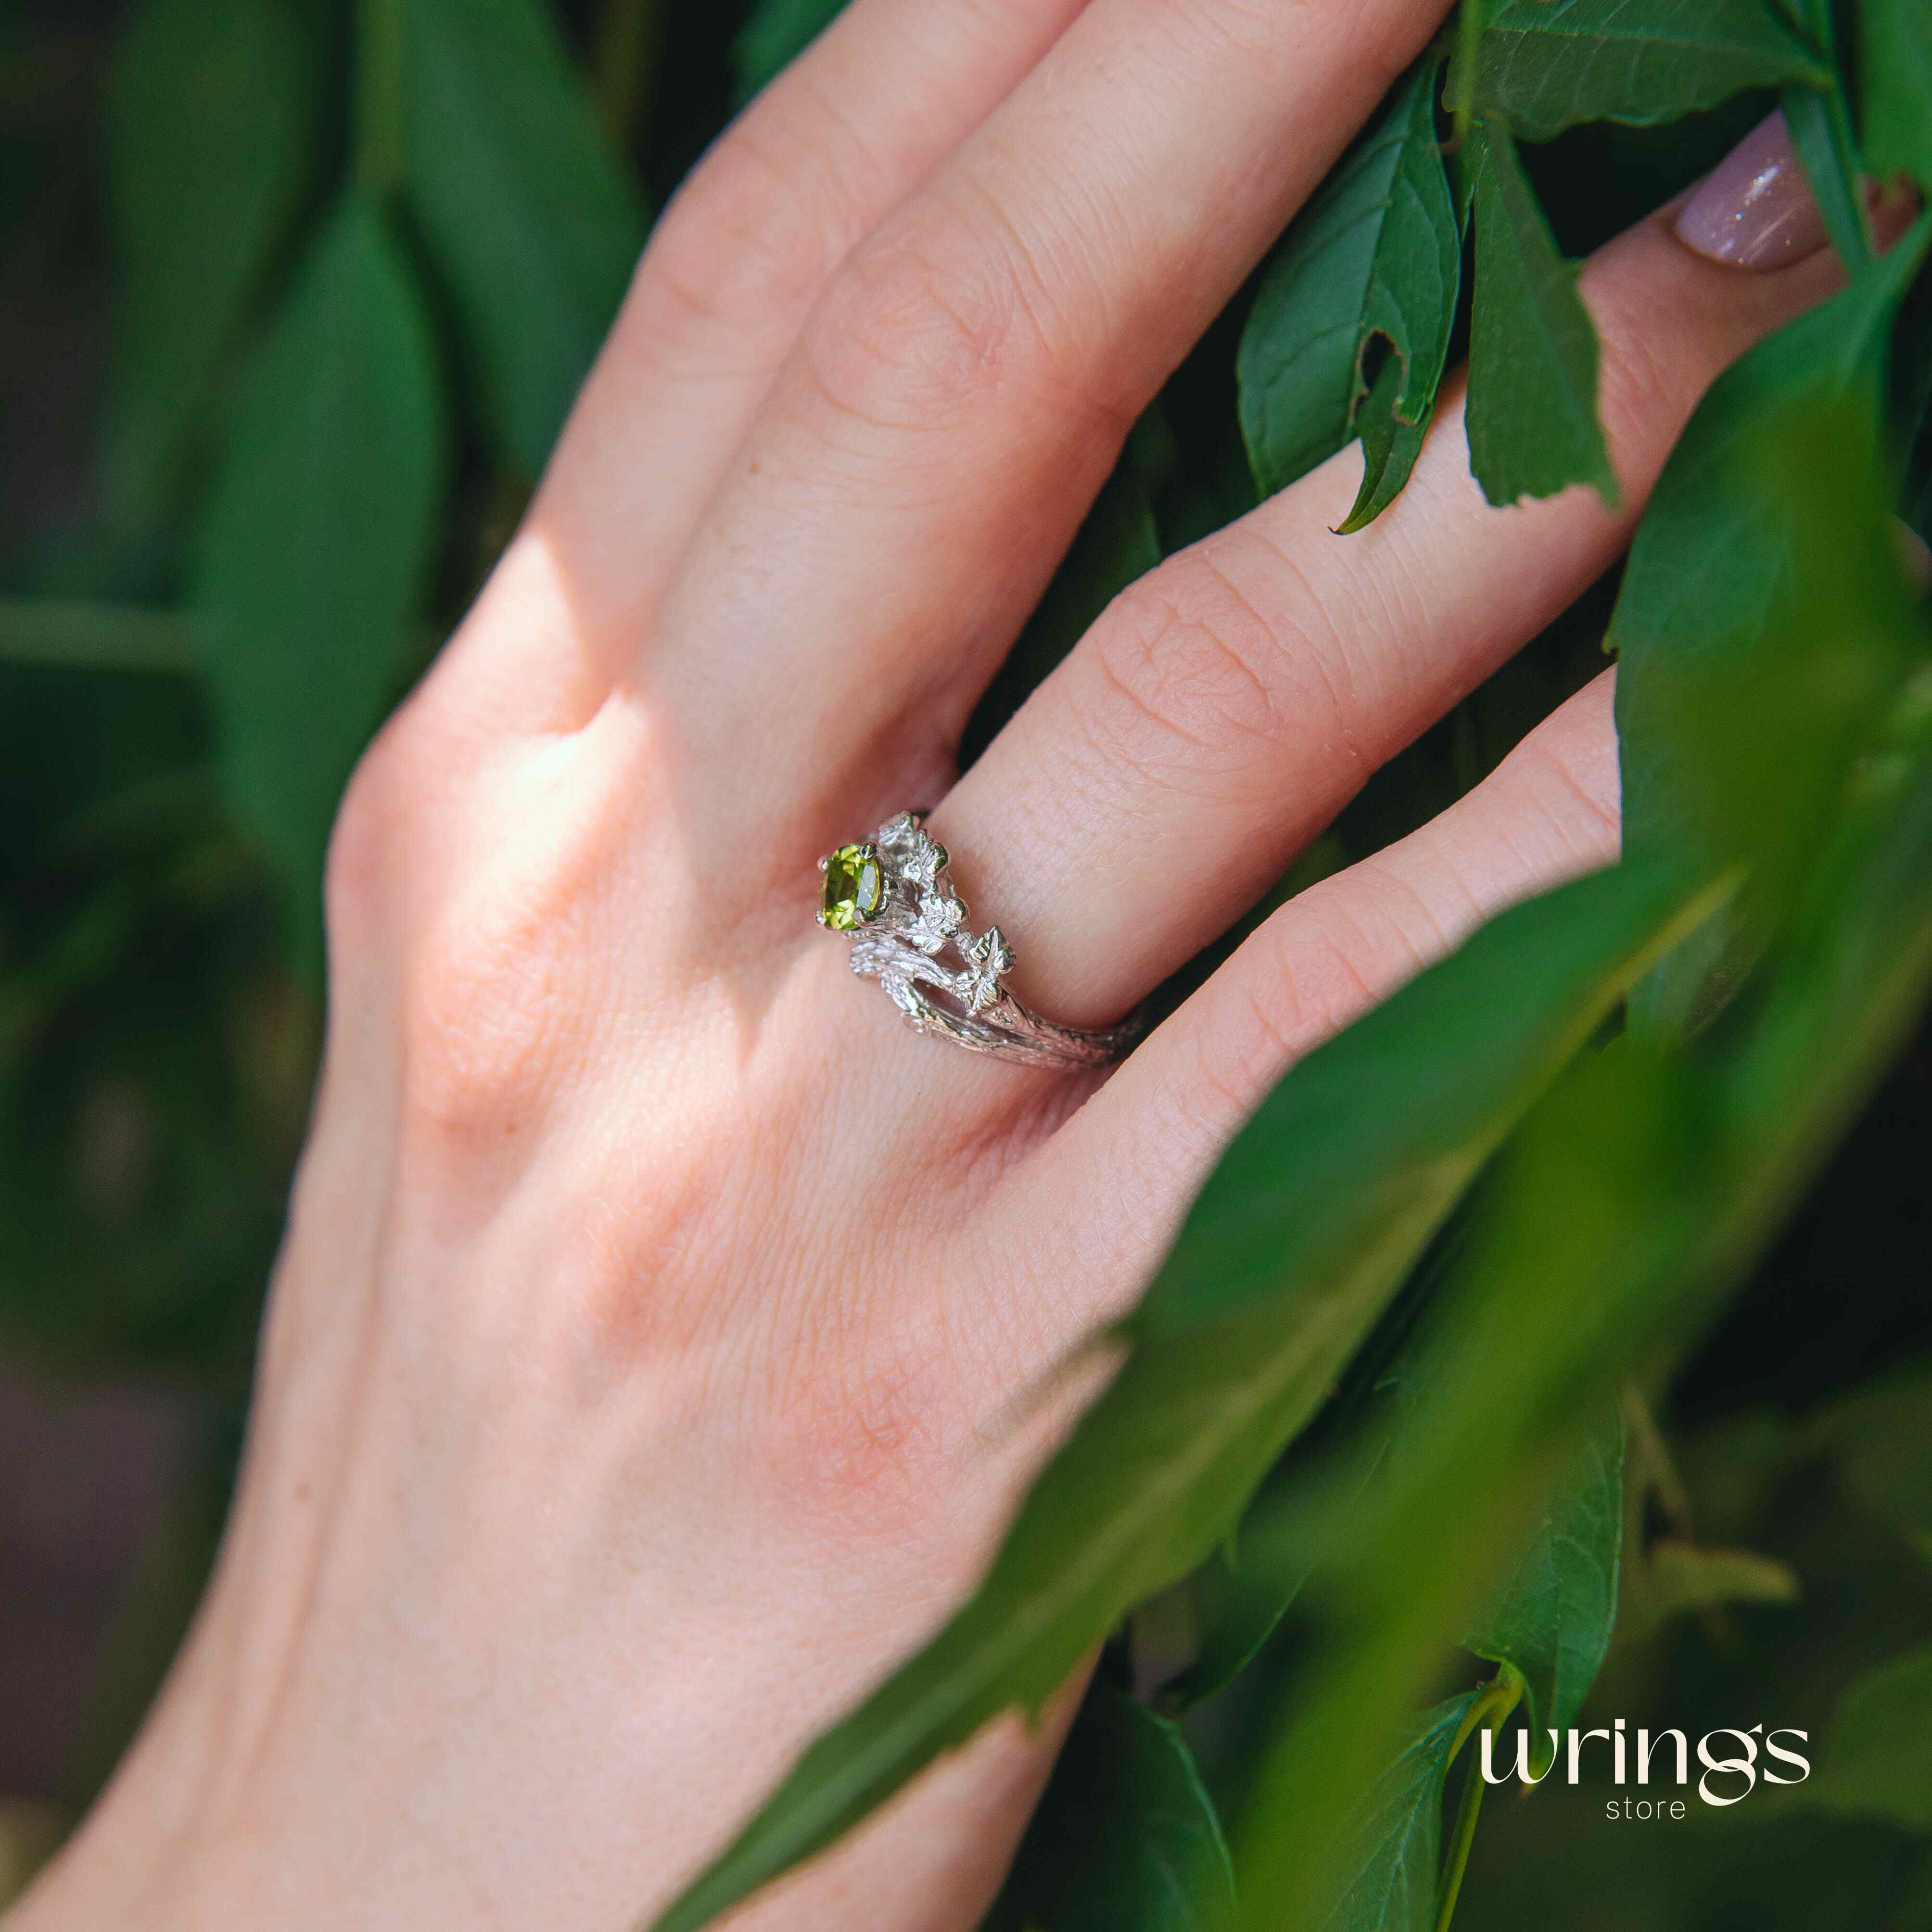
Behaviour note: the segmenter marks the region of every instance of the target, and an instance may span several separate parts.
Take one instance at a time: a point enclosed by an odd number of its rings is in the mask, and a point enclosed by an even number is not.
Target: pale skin
[[[1013,937],[1022,994],[1055,1019],[1106,1024],[1242,914],[1368,776],[1556,615],[1613,560],[1696,398],[1744,347],[1834,286],[1829,254],[1756,275],[1700,259],[1659,216],[1604,249],[1582,282],[1604,343],[1601,406],[1627,502],[1614,514],[1587,490],[1498,512],[1474,484],[1453,386],[1406,494],[1365,534],[1335,538],[1360,472],[1351,450],[1130,590],[956,785],[958,736],[1142,407],[1442,20],[1442,0],[862,0],[736,124],[667,212],[530,516],[470,618],[361,766],[341,813],[328,865],[331,1010],[323,1083],[272,1292],[243,1483],[213,1586],[157,1708],[101,1804],[6,1928],[626,1928],[664,1903],[745,1818],[800,1748],[958,1605],[1071,1409],[1020,1400],[1144,1286],[1218,1149],[1292,1062],[1504,904],[1616,856],[1619,796],[1608,674],[1552,716],[1473,794],[1412,838],[1292,901],[1108,1078],[1000,1065],[915,1035],[813,920],[818,854],[925,804],[976,914]],[[970,1932],[996,1888],[1059,1735],[998,1725],[845,1844],[744,1910],[734,1927]]]

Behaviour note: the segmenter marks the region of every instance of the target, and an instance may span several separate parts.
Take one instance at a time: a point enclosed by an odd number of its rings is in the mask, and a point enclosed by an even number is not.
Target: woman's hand
[[[1287,905],[1111,1078],[1009,1066],[915,1036],[812,920],[819,853],[925,805],[980,915],[1014,937],[1025,997],[1057,1020],[1109,1023],[1242,913],[1371,773],[1558,613],[1612,560],[1677,430],[1719,368],[1832,284],[1828,256],[1756,275],[1700,258],[1658,218],[1604,250],[1582,281],[1604,340],[1603,411],[1628,507],[1614,515],[1586,490],[1500,512],[1481,501],[1452,392],[1406,495],[1365,534],[1334,538],[1360,475],[1351,450],[1122,597],[959,783],[958,735],[1145,404],[1441,21],[1436,0],[858,0],[740,121],[667,213],[530,518],[458,638],[364,762],[342,813],[329,866],[332,1013],[322,1090],[273,1293],[243,1488],[213,1588],[159,1706],[97,1815],[12,1922],[16,1927],[624,1927],[670,1894],[742,1819],[799,1747],[957,1604],[1066,1417],[1016,1401],[1143,1286],[1217,1149],[1288,1063],[1503,904],[1616,855],[1618,792],[1606,680],[1562,709],[1483,786],[1424,831]],[[734,1922],[770,1927],[970,1928],[992,1895],[1053,1750],[1011,1723],[934,1772],[878,1822]]]

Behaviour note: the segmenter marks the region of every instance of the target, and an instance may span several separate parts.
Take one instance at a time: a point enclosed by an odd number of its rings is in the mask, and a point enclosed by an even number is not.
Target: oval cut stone
[[[837,931],[850,931],[872,920],[880,910],[885,896],[884,878],[875,848],[868,844],[849,844],[838,848],[827,856],[824,871],[820,912],[825,926]]]

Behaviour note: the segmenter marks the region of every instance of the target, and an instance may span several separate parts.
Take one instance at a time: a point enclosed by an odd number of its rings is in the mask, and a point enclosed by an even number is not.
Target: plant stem
[[[1466,1769],[1462,1794],[1438,1886],[1438,1906],[1434,1932],[1448,1932],[1478,1821],[1485,1784],[1479,1764],[1473,1762]],[[1451,1747],[1451,1762],[1470,1736],[1480,1727],[1494,1735],[1519,1700],[1524,1687],[1522,1676],[1508,1664],[1502,1665],[1490,1685],[1467,1713]]]
[[[1848,112],[1841,93],[1835,87],[1827,94],[1802,86],[1785,89],[1781,104],[1792,143],[1826,223],[1829,238],[1849,273],[1856,273],[1874,258],[1870,225],[1861,184],[1861,171]]]
[[[1448,1932],[1478,1823],[1485,1783],[1477,1766],[1472,1763],[1466,1771],[1462,1797],[1440,1883],[1435,1932]]]
[[[356,175],[362,186],[378,199],[387,200],[399,190],[404,177],[406,106],[406,32],[403,0],[357,0],[354,108]]]
[[[1873,239],[1862,188],[1862,166],[1844,86],[1832,0],[1798,0],[1797,15],[1833,74],[1832,85],[1823,90],[1797,85],[1784,89],[1780,102],[1791,139],[1822,214],[1832,242],[1848,272],[1855,274],[1873,259]]]
[[[607,0],[598,23],[592,65],[593,92],[612,140],[626,157],[634,154],[655,77],[663,12],[659,0]]]
[[[1459,150],[1466,143],[1474,111],[1476,63],[1484,23],[1484,0],[1462,0],[1457,14],[1456,49],[1452,68],[1449,104],[1454,123],[1454,138]]]

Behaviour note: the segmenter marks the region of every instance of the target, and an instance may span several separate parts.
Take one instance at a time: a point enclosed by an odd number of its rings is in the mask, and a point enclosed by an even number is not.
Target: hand
[[[1615,515],[1586,491],[1501,512],[1481,502],[1452,392],[1406,496],[1364,535],[1334,538],[1360,474],[1352,450],[1121,598],[963,779],[951,782],[961,729],[1145,404],[1440,21],[1441,0],[859,0],[723,140],[664,218],[530,518],[458,637],[363,764],[342,812],[329,866],[332,1014],[322,1090],[273,1292],[243,1486],[214,1584],[160,1705],[96,1816],[11,1922],[17,1932],[64,1926],[625,1926],[667,1896],[733,1828],[800,1746],[959,1600],[1069,1412],[1019,1400],[1144,1283],[1202,1174],[1246,1111],[1293,1060],[1503,904],[1616,855],[1618,783],[1606,679],[1565,706],[1452,812],[1280,910],[1110,1078],[1010,1066],[915,1036],[811,919],[819,853],[926,803],[978,913],[1014,938],[1024,997],[1057,1020],[1108,1024],[1241,914],[1372,772],[1558,613],[1609,564],[1696,398],[1742,348],[1832,285],[1827,256],[1758,275],[1701,260],[1659,217],[1604,250],[1582,283],[1604,341],[1603,410],[1628,506]],[[856,1840],[749,1910],[745,1926],[970,1928],[991,1896],[1053,1750],[1010,1724],[937,1772]]]

